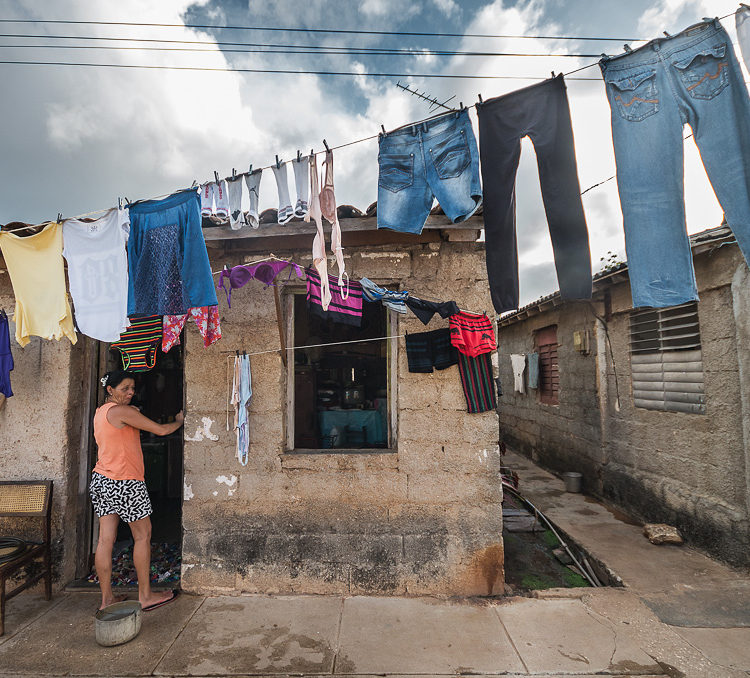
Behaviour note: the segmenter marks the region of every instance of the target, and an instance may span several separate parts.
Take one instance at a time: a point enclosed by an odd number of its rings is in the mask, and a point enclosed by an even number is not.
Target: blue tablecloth
[[[364,426],[367,445],[376,446],[384,446],[387,442],[387,428],[382,411],[373,410],[349,409],[347,410],[327,410],[319,412],[319,422],[321,435],[324,439],[330,435],[333,428],[338,428],[341,434],[338,441],[334,443],[337,448],[345,446],[350,443],[346,438],[346,426],[351,430],[359,432]],[[357,444],[361,440],[360,435],[356,435]]]

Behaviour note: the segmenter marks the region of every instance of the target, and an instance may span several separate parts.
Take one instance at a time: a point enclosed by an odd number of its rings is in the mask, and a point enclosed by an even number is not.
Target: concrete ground
[[[37,595],[24,593],[7,603],[6,635],[0,638],[0,675],[7,676],[248,676],[442,676],[484,675],[525,676],[684,676],[731,678],[750,674],[750,613],[747,609],[748,578],[686,547],[652,546],[634,526],[582,495],[564,494],[561,482],[524,459],[510,455],[505,462],[520,471],[522,491],[572,537],[623,579],[624,588],[558,589],[538,593],[538,598],[457,599],[314,596],[180,596],[176,602],[144,615],[140,636],[123,646],[103,649],[94,642],[93,618],[99,599],[94,593],[60,593],[49,603]]]

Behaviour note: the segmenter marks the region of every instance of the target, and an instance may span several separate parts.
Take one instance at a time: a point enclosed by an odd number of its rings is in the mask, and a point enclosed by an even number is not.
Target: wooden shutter
[[[662,309],[649,309],[632,313],[630,317],[630,344],[633,398],[636,407],[666,411],[706,414],[702,354],[696,301],[680,306]]]
[[[542,403],[549,404],[558,404],[559,379],[556,325],[540,329],[536,334],[537,351],[539,355],[539,398]]]

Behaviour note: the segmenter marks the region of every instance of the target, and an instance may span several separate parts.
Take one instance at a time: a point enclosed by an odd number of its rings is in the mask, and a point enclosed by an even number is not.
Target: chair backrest
[[[52,480],[40,480],[38,481],[0,481],[0,517],[49,517],[51,504]]]

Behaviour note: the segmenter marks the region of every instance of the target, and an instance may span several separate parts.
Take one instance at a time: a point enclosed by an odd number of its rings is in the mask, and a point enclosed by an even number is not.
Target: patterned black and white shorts
[[[93,472],[89,490],[96,515],[100,517],[111,514],[116,514],[125,522],[129,523],[149,516],[153,511],[145,482],[140,480],[116,480]]]

